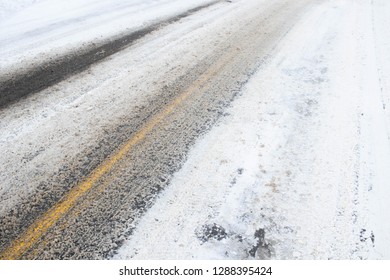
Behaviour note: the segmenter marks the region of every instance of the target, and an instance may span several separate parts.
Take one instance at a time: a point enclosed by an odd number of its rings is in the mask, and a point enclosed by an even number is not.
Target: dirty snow
[[[390,165],[389,86],[389,39],[388,18],[390,2],[382,0],[360,1],[325,1],[308,12],[290,31],[259,70],[253,76],[220,123],[199,141],[192,150],[185,165],[176,175],[169,188],[162,193],[156,203],[141,220],[134,232],[114,258],[119,259],[379,259],[390,259],[390,208],[390,176],[388,170]]]

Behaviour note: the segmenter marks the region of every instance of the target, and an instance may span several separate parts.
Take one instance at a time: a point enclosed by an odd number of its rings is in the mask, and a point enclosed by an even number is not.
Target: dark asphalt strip
[[[33,69],[26,72],[21,71],[17,73],[10,75],[10,77],[0,77],[0,108],[18,100],[23,97],[42,90],[59,82],[71,76],[79,73],[85,70],[90,66],[118,52],[131,45],[136,41],[156,30],[164,26],[174,23],[199,11],[222,1],[217,0],[212,2],[189,10],[185,12],[157,23],[152,24],[141,29],[112,39],[107,42],[73,53],[68,53],[37,66]]]

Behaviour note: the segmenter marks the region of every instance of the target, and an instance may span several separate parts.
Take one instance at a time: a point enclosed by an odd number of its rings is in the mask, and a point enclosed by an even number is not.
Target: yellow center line
[[[190,86],[181,94],[177,97],[160,113],[154,117],[137,132],[120,148],[112,155],[105,160],[93,171],[89,175],[84,181],[74,187],[56,204],[30,225],[26,231],[22,235],[12,242],[10,246],[0,253],[0,259],[19,259],[31,248],[37,243],[40,238],[76,205],[78,199],[88,192],[103,176],[112,170],[115,164],[119,161],[137,144],[144,139],[149,132],[150,132],[169,115],[192,94],[203,86],[212,76],[216,75],[219,71],[227,62],[233,58],[237,51],[235,48],[231,48],[221,59],[204,73]]]

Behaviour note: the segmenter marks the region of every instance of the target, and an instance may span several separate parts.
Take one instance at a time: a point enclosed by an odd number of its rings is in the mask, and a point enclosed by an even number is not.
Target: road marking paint
[[[56,204],[30,225],[26,231],[18,238],[12,242],[10,246],[0,253],[0,259],[4,259],[8,260],[15,259],[19,259],[38,242],[41,237],[51,228],[75,206],[80,198],[93,188],[93,187],[102,177],[113,169],[115,164],[125,157],[126,154],[136,145],[140,142],[161,122],[191,95],[198,89],[202,88],[207,81],[221,70],[227,62],[231,61],[238,52],[237,48],[231,47],[224,55],[181,94],[177,97],[160,113],[155,116],[147,123],[113,154],[105,160],[93,171],[88,176],[84,181],[74,187]]]

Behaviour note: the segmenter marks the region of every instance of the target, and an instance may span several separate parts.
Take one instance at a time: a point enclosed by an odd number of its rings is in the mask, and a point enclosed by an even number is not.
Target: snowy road
[[[80,53],[94,45],[100,46],[149,26],[154,26],[151,30],[117,50],[45,86],[22,98],[18,97],[0,109],[0,257],[4,259],[360,259],[390,259],[390,174],[390,63],[390,2],[385,0],[285,0],[181,1],[104,1],[100,0],[72,1],[59,18],[54,15],[62,10],[51,1],[26,1],[3,3],[8,10],[0,14],[1,82],[13,75],[27,74],[64,54]],[[42,17],[42,11],[50,11],[50,17]]]

